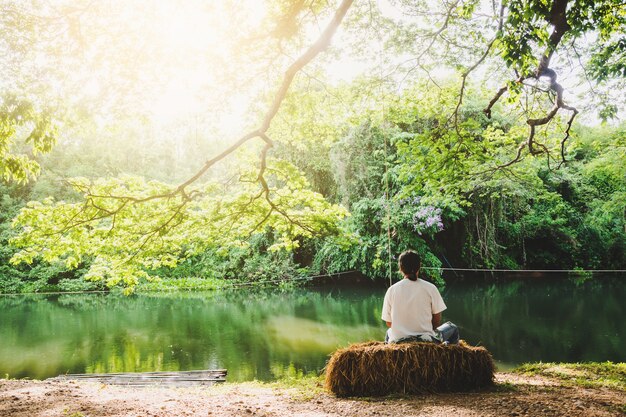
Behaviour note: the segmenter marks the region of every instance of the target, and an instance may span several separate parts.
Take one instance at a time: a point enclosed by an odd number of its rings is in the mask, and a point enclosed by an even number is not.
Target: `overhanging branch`
[[[553,28],[548,40],[548,45],[541,57],[534,73],[521,75],[515,82],[522,82],[527,79],[549,78],[549,87],[545,93],[554,93],[555,99],[553,107],[545,113],[544,117],[529,118],[525,121],[529,126],[529,133],[525,143],[531,155],[547,154],[549,164],[551,155],[547,146],[535,140],[536,127],[546,125],[552,121],[561,109],[573,112],[567,123],[566,133],[560,143],[560,152],[561,160],[559,167],[566,161],[565,152],[566,143],[570,136],[570,129],[578,111],[575,107],[566,104],[563,99],[564,88],[557,81],[557,73],[550,66],[550,61],[564,34],[571,29],[567,21],[567,6],[568,0],[553,0],[548,19]],[[491,118],[491,111],[494,106],[509,88],[505,86],[500,89],[487,105],[484,111],[487,116]],[[514,159],[502,165],[497,166],[495,170],[505,168],[521,160],[522,152],[524,146],[520,146]]]
[[[259,138],[266,142],[266,147],[261,156],[261,165],[262,169],[258,178],[259,183],[265,190],[267,185],[264,181],[263,174],[267,152],[272,145],[271,140],[267,137],[266,133],[286,96],[296,74],[329,46],[334,35],[352,4],[354,0],[343,0],[335,12],[333,17],[319,37],[312,45],[293,62],[285,72],[280,86],[268,110],[262,120],[260,127],[242,136],[229,147],[205,163],[195,174],[172,190],[168,192],[156,194],[145,197],[136,197],[128,195],[116,195],[96,196],[88,193],[84,196],[88,199],[99,197],[121,200],[125,203],[120,205],[118,209],[106,214],[114,215],[126,206],[127,202],[136,204],[158,199],[170,198],[180,195],[185,200],[190,200],[190,195],[185,191],[188,187],[202,177],[211,167],[231,154],[243,145],[252,139]]]

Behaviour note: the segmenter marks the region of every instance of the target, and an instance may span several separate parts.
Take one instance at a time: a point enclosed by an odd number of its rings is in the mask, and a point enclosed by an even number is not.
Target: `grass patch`
[[[605,387],[622,390],[626,391],[626,363],[598,362],[592,362],[588,363],[541,363],[525,364],[513,370],[513,372],[525,375],[537,375],[556,379],[568,385],[573,385],[588,388]]]
[[[267,385],[277,389],[286,390],[293,390],[292,394],[292,398],[299,401],[307,401],[312,399],[318,395],[324,393],[324,375],[318,375],[312,374],[296,378],[290,377],[283,378]]]
[[[310,374],[294,377],[284,377],[272,382],[257,381],[229,382],[213,385],[209,391],[213,394],[223,394],[240,388],[261,389],[270,389],[287,392],[295,401],[308,401],[325,392],[323,385],[324,381],[324,377],[312,373]]]
[[[325,391],[323,386],[325,377],[312,374],[307,375],[295,377],[287,376],[272,382],[259,382],[259,386],[273,389],[289,391],[292,398],[299,401],[307,401],[312,399]]]

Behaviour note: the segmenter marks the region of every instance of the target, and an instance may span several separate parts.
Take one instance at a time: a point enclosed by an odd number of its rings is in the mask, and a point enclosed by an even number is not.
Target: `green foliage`
[[[277,233],[268,230],[263,234],[256,234],[251,237],[247,246],[231,248],[226,254],[219,256],[215,272],[216,276],[227,279],[245,282],[284,281],[301,278],[306,270],[299,268],[293,259],[293,252],[286,250],[271,250],[271,247],[281,238]]]
[[[31,102],[12,95],[6,95],[0,98],[0,179],[7,181],[13,181],[23,184],[39,174],[40,167],[33,157],[51,150],[57,139],[57,128],[56,123],[48,111],[43,111],[39,109]]]
[[[56,291],[60,290],[67,291],[78,286],[84,289],[94,289],[94,284],[85,282],[80,278],[85,271],[81,268],[74,272],[69,272],[64,265],[56,263],[50,264],[36,262],[26,267],[22,266],[18,267],[10,265],[9,260],[16,254],[16,249],[10,246],[9,242],[14,233],[10,227],[10,221],[24,205],[23,197],[28,191],[28,187],[22,187],[15,184],[9,185],[0,185],[0,194],[2,198],[0,202],[0,293],[23,293]]]
[[[352,240],[345,241],[329,240],[323,242],[317,249],[313,264],[314,268],[331,274],[348,270],[356,270],[371,278],[384,279],[397,273],[397,255],[408,248],[419,252],[424,267],[433,268],[441,267],[441,261],[432,253],[427,241],[428,235],[437,231],[436,225],[422,234],[417,232],[413,221],[415,212],[419,209],[419,205],[388,201],[383,198],[373,200],[363,199],[354,204],[352,214],[345,225]],[[420,276],[442,283],[438,270],[424,269]]]
[[[546,168],[545,161],[525,158],[515,164],[500,169],[513,158],[507,149],[525,140],[526,131],[498,113],[491,119],[485,118],[481,110],[486,100],[474,91],[466,91],[465,104],[460,110],[458,129],[450,128],[448,115],[454,105],[454,89],[450,88],[430,94],[417,84],[413,89],[408,89],[387,108],[387,123],[384,128],[369,118],[352,128],[331,147],[332,171],[337,185],[336,196],[353,214],[344,223],[343,237],[317,242],[312,265],[316,271],[335,272],[358,270],[371,277],[384,278],[396,270],[394,257],[405,248],[416,248],[425,259],[425,266],[441,266],[442,255],[454,260],[453,266],[556,269],[585,268],[620,268],[625,263],[620,250],[624,246],[622,190],[624,185],[622,133],[595,132],[589,139],[575,141],[568,157],[572,161],[556,171]],[[440,234],[441,227],[420,231],[418,214],[426,211],[440,217],[444,232]],[[563,136],[557,125],[542,132],[542,140],[558,146]]]
[[[603,47],[596,47],[596,51],[589,63],[591,75],[596,79],[602,81],[616,77],[626,77],[626,38],[623,37],[611,42]]]
[[[451,95],[446,99],[445,89],[433,98],[438,100],[433,107],[411,105],[419,90],[408,90],[390,110],[391,118],[402,132],[395,135],[397,155],[393,171],[398,173],[396,183],[400,185],[399,195],[420,195],[420,204],[433,206],[442,210],[443,218],[451,222],[463,219],[461,238],[465,240],[462,257],[450,252],[455,247],[443,241],[444,253],[471,266],[514,268],[524,267],[545,268],[621,268],[625,259],[619,252],[625,241],[623,206],[623,192],[625,184],[623,134],[621,130],[605,135],[599,132],[574,144],[569,163],[557,170],[539,160],[524,158],[509,166],[512,156],[503,151],[524,140],[525,131],[497,114],[488,120],[478,110],[484,106],[475,92],[466,92],[466,105],[460,109],[457,128],[449,127],[447,117],[454,102]],[[544,142],[557,146],[562,134],[555,126],[542,133]]]
[[[390,111],[390,119],[403,131],[394,138],[398,152],[397,169],[399,181],[402,185],[402,195],[421,195],[426,202],[444,209],[455,217],[471,204],[470,200],[474,196],[481,198],[494,194],[517,193],[519,181],[537,182],[522,164],[512,165],[508,171],[497,169],[499,165],[504,165],[512,159],[510,149],[523,140],[525,133],[525,128],[512,125],[508,120],[498,115],[488,120],[482,111],[484,103],[480,93],[466,92],[466,104],[460,111],[456,128],[449,124],[449,115],[455,108],[455,86],[449,83],[440,93],[429,92],[430,96],[425,99],[419,84],[398,99]],[[431,106],[418,105],[418,99],[427,101]],[[519,180],[511,180],[513,175]]]
[[[612,132],[586,132],[575,143],[570,162],[558,171],[547,170],[540,164],[522,164],[535,178],[533,188],[519,188],[517,193],[506,193],[480,201],[474,201],[468,220],[467,230],[472,230],[472,222],[480,228],[469,238],[469,248],[476,256],[470,263],[483,266],[505,266],[558,269],[582,268],[587,269],[621,269],[625,263],[623,249],[626,242],[626,223],[624,217],[624,190],[626,186],[626,174],[623,167],[624,148],[623,129],[619,128]]]
[[[209,183],[186,194],[177,194],[167,198],[157,198],[171,190],[166,184],[134,177],[123,177],[91,181],[79,178],[72,181],[74,188],[85,195],[82,201],[68,202],[47,199],[42,202],[30,202],[13,221],[18,234],[12,239],[12,244],[22,249],[10,259],[13,264],[32,263],[36,258],[51,263],[63,263],[67,269],[74,269],[87,259],[91,262],[84,279],[105,282],[108,287],[121,285],[130,293],[141,279],[150,279],[150,271],[163,267],[174,267],[182,260],[212,247],[225,254],[232,248],[246,247],[248,237],[257,230],[271,228],[278,236],[267,251],[292,250],[299,246],[299,240],[313,236],[338,233],[337,222],[347,214],[343,208],[327,203],[322,196],[307,189],[308,183],[292,165],[277,161],[268,165],[269,195],[258,189],[254,172],[243,172],[237,188],[223,190],[219,184]],[[202,197],[189,198],[194,194]]]
[[[427,267],[439,267],[442,263],[432,254],[427,241],[443,227],[440,210],[427,204],[422,204],[419,197],[401,198],[398,194],[398,179],[395,172],[396,152],[392,136],[395,132],[387,127],[376,126],[371,119],[354,128],[332,147],[333,169],[338,186],[338,195],[344,205],[351,208],[351,215],[344,223],[345,231],[341,239],[333,238],[321,242],[317,245],[312,267],[318,271],[333,273],[349,270],[356,270],[371,278],[384,279],[397,272],[396,255],[410,247],[422,255],[423,265]],[[425,269],[423,276],[439,280],[440,274]]]
[[[539,375],[557,379],[564,384],[591,388],[604,387],[622,390],[626,390],[626,363],[600,362],[591,362],[574,364],[566,363],[542,363],[524,364],[513,371],[519,373],[526,375]]]
[[[242,156],[238,182],[227,186],[212,181],[188,190],[189,201],[179,193],[163,199],[151,199],[172,189],[168,184],[129,176],[91,180],[80,178],[60,185],[46,176],[31,187],[17,187],[3,194],[3,215],[0,224],[2,267],[0,283],[4,292],[101,289],[106,285],[131,289],[145,277],[143,287],[154,290],[172,288],[214,288],[218,280],[284,282],[313,273],[332,273],[357,270],[372,278],[385,279],[396,272],[395,256],[409,247],[420,252],[426,267],[441,267],[443,258],[452,259],[452,266],[566,268],[623,268],[626,244],[623,212],[625,147],[623,129],[582,129],[569,150],[570,162],[557,171],[546,169],[545,161],[525,159],[505,169],[495,169],[512,158],[507,149],[524,138],[525,132],[498,112],[489,120],[480,112],[486,98],[469,87],[459,114],[459,130],[447,128],[445,115],[455,104],[453,85],[436,93],[416,84],[387,105],[385,122],[371,112],[328,129],[324,141],[317,142],[308,122],[296,126],[293,145],[284,137],[289,150],[279,152],[292,163],[272,161],[266,172],[273,208],[256,183],[257,172]],[[78,154],[68,153],[67,160],[55,153],[50,161],[62,168],[89,173],[88,164],[98,165],[94,153],[83,166],[69,163]],[[324,192],[350,209],[351,216],[343,218],[348,211],[325,201],[322,195],[308,190],[310,183],[296,166],[325,186]],[[557,128],[543,132],[543,139],[557,144],[561,138]],[[55,195],[18,210],[33,196]],[[439,274],[424,271],[424,276],[437,281]],[[7,224],[16,215],[14,231]],[[20,251],[5,244],[10,238]],[[164,281],[146,282],[160,276]],[[10,259],[21,265],[8,265]]]
[[[264,233],[255,233],[248,240],[246,245],[227,248],[214,246],[208,247],[205,251],[182,260],[173,268],[161,268],[155,271],[157,275],[164,277],[164,281],[147,282],[141,285],[140,289],[148,288],[185,287],[200,289],[218,288],[224,285],[229,286],[231,281],[238,285],[244,285],[248,283],[271,283],[275,284],[297,280],[308,272],[305,268],[301,268],[294,260],[294,252],[282,249],[278,250],[269,250],[273,245],[280,240],[280,235],[268,228]]]
[[[186,181],[220,145],[220,118],[239,106],[242,96],[250,97],[249,119],[236,122],[239,127],[255,126],[261,104],[268,101],[285,68],[310,43],[312,24],[332,13],[334,4],[280,0],[269,4],[265,16],[257,22],[245,7],[212,6],[211,27],[223,36],[223,50],[195,44],[191,55],[175,54],[175,43],[139,51],[155,17],[116,5],[90,4],[68,18],[57,18],[56,9],[31,1],[19,7],[7,3],[0,21],[7,57],[0,68],[13,76],[8,85],[29,85],[28,92],[16,97],[6,94],[0,102],[0,178],[22,185],[48,167],[36,183],[2,195],[0,219],[0,291],[78,290],[120,285],[131,290],[142,278],[164,277],[183,287],[187,278],[262,281],[304,275],[306,267],[332,272],[356,269],[372,277],[385,277],[395,270],[395,254],[410,247],[421,252],[426,266],[439,266],[444,255],[455,259],[456,265],[516,267],[619,268],[626,264],[624,213],[624,133],[597,129],[581,140],[575,137],[580,128],[574,124],[567,151],[570,162],[557,171],[553,170],[567,123],[558,116],[547,127],[537,129],[535,139],[546,147],[548,161],[531,158],[523,145],[528,138],[528,126],[518,118],[542,117],[553,104],[549,97],[532,96],[534,87],[509,79],[532,76],[542,56],[576,47],[592,79],[603,85],[624,75],[626,13],[624,4],[610,0],[567,3],[564,39],[554,37],[555,10],[562,2],[538,0],[504,3],[503,26],[497,30],[499,7],[471,0],[434,12],[428,2],[396,1],[395,8],[406,15],[398,19],[366,4],[355,4],[345,30],[347,47],[336,44],[325,57],[358,57],[366,75],[344,85],[315,63],[298,73],[267,133],[277,145],[271,151],[276,160],[264,172],[270,188],[267,194],[259,187],[257,157],[224,162],[211,173],[206,183],[195,183],[183,193],[173,193],[171,184]],[[162,93],[163,80],[203,71],[219,85],[196,90],[207,99],[207,121],[185,121],[166,127],[149,119],[146,105]],[[482,112],[495,91],[477,89],[468,77],[484,59],[488,84],[507,85],[508,102],[498,101],[490,119]],[[72,105],[72,126],[62,126],[42,104],[53,87]],[[607,99],[600,111],[603,120],[619,116],[620,103]],[[92,85],[100,93],[85,93],[84,76],[113,74]],[[145,79],[156,80],[147,91],[120,94]],[[105,30],[122,14],[132,23],[123,30]],[[590,34],[598,38],[589,51],[577,41]],[[70,29],[75,14],[80,16],[84,31]],[[434,74],[440,71],[456,75],[456,83]],[[503,62],[516,76],[493,70]],[[463,96],[459,98],[458,74],[463,74]],[[173,64],[179,60],[189,67],[183,72]],[[516,164],[510,164],[517,148],[522,151]],[[241,22],[236,33],[230,33],[232,21]],[[71,66],[75,79],[62,73]],[[59,177],[75,177],[68,186]],[[50,74],[40,82],[36,74]],[[7,227],[14,216],[14,231]]]
[[[517,2],[512,2],[509,6],[508,14],[505,29],[501,35],[498,46],[501,46],[501,55],[505,62],[509,66],[513,66],[524,75],[528,73],[537,66],[538,59],[533,48],[536,45],[543,47],[547,46],[549,35],[548,17],[550,11],[548,3],[541,0],[523,3]]]
[[[0,293],[26,293],[39,292],[89,290],[98,289],[96,284],[82,280],[85,271],[82,265],[75,271],[68,271],[65,266],[57,263],[49,264],[37,262],[27,266],[12,266],[9,261],[17,253],[16,249],[9,244],[10,240],[15,234],[10,225],[11,221],[25,205],[28,200],[33,198],[33,193],[39,184],[31,182],[27,185],[13,180],[6,183],[0,183]],[[24,103],[19,111],[14,107],[14,115],[22,121],[26,120],[23,125],[19,124],[13,127],[20,131],[26,127],[31,128],[32,123],[28,122],[27,118],[33,115],[33,107]],[[48,152],[53,142],[51,137],[39,137],[34,129],[29,140],[40,150],[36,152]],[[48,194],[58,192],[58,188],[52,187]],[[25,112],[23,117],[17,113]]]
[[[83,278],[87,271],[83,268],[72,272],[77,277],[73,278],[63,278],[58,281],[58,285],[55,287],[61,292],[79,292],[98,291],[102,291],[106,290],[105,286],[100,282],[87,281]],[[64,275],[68,275],[67,273]]]
[[[387,144],[389,133],[387,129],[375,126],[371,120],[367,120],[360,125],[354,128],[331,148],[330,157],[333,165],[332,169],[338,188],[337,192],[343,205],[349,208],[361,199],[374,199],[388,191],[392,193],[396,187],[392,182],[395,178],[387,172],[387,167],[391,166],[395,157],[395,148]]]
[[[189,291],[202,291],[215,290],[221,288],[220,281],[214,279],[203,277],[189,277],[163,278],[156,278],[150,281],[146,281],[139,283],[136,289],[137,293],[148,292]]]
[[[592,76],[597,80],[624,75],[624,63],[626,47],[622,34],[626,28],[626,16],[624,4],[615,0],[592,1],[576,1],[568,6],[564,17],[567,23],[566,32],[561,28],[562,43],[576,40],[587,32],[596,31],[599,35],[590,63]],[[556,1],[533,0],[525,2],[507,2],[507,10],[503,30],[499,33],[497,46],[499,53],[507,65],[517,70],[521,74],[530,74],[537,68],[538,60],[545,51],[553,51],[556,45],[552,44],[551,37],[554,24],[562,17],[554,14]]]
[[[349,88],[334,88],[319,86],[307,86],[302,83],[297,83],[293,88],[292,93],[287,96],[275,121],[272,125],[269,134],[278,145],[274,151],[277,158],[287,160],[296,166],[304,173],[311,184],[312,189],[321,193],[327,198],[334,199],[337,191],[329,154],[330,149],[342,134],[346,123],[337,121],[337,115],[342,114],[346,118],[350,118],[351,113],[356,112],[356,108],[349,108],[346,103],[353,101],[352,92]]]

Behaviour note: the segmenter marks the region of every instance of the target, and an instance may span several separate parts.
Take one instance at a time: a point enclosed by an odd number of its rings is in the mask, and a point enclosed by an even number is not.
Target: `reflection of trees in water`
[[[324,365],[327,352],[320,352],[319,347],[302,345],[297,351],[285,343],[285,334],[278,335],[274,329],[281,324],[275,318],[291,317],[303,323],[319,323],[339,341],[352,342],[362,333],[364,339],[372,337],[380,323],[374,313],[379,308],[380,298],[377,294],[351,296],[304,290],[284,293],[241,291],[127,297],[95,294],[8,298],[0,299],[0,309],[7,312],[9,319],[0,323],[0,338],[7,342],[0,357],[0,370],[15,376],[47,377],[66,372],[105,372],[201,369],[223,367],[229,368],[230,379],[270,379],[279,374],[318,372]],[[45,357],[46,368],[36,361],[8,363],[10,357]],[[296,330],[306,333],[307,329],[297,327],[290,330],[296,338]]]
[[[450,286],[445,298],[449,308],[447,317],[460,325],[464,337],[471,343],[481,343],[491,351],[497,360],[512,363],[539,361],[599,361],[603,360],[624,361],[626,357],[623,341],[626,334],[626,323],[615,318],[623,317],[625,311],[621,301],[626,295],[626,291],[619,278],[614,280],[586,280],[517,281],[507,283]]]
[[[300,290],[288,292],[239,290],[222,292],[162,294],[129,297],[95,294],[42,296],[0,297],[0,374],[43,378],[66,372],[102,372],[203,369],[224,367],[229,369],[229,380],[265,379],[320,371],[334,345],[383,337],[384,327],[379,319],[383,290],[365,289],[361,291],[331,290]],[[496,359],[507,362],[605,360],[624,361],[626,324],[619,319],[625,315],[622,305],[626,290],[619,280],[591,280],[521,281],[491,284],[456,284],[448,286],[444,298],[449,308],[444,317],[459,324],[464,338],[471,343],[481,343],[488,347]]]

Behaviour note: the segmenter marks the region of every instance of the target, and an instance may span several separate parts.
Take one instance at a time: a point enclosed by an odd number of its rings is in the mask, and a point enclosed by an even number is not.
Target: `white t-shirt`
[[[389,333],[389,341],[396,341],[405,337],[426,334],[436,336],[432,326],[432,315],[442,312],[447,308],[436,286],[419,278],[415,282],[405,278],[390,287],[387,291],[383,301],[382,320],[392,323]]]

